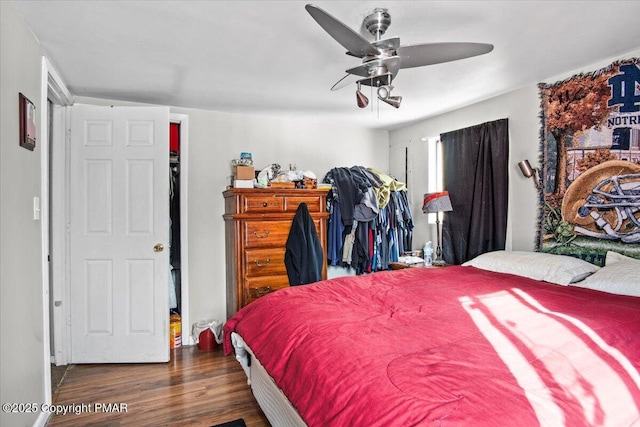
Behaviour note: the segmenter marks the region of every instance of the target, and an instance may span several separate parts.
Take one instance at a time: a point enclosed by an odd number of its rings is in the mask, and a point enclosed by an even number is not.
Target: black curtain
[[[443,257],[448,264],[460,264],[486,252],[504,249],[506,237],[508,197],[508,150],[509,146],[508,127],[508,119],[502,119],[447,133],[440,135],[442,144],[444,189],[449,192],[453,210],[444,214],[443,227]]]

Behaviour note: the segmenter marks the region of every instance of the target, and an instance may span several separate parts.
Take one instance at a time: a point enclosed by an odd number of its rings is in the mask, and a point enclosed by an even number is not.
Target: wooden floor
[[[244,372],[233,356],[224,356],[221,349],[209,352],[199,351],[196,346],[186,346],[172,351],[171,362],[162,364],[121,364],[71,365],[61,385],[53,397],[53,405],[69,405],[70,410],[80,414],[52,415],[47,426],[209,426],[243,418],[248,427],[261,427],[270,425],[253,397]],[[127,407],[125,411],[113,411]]]

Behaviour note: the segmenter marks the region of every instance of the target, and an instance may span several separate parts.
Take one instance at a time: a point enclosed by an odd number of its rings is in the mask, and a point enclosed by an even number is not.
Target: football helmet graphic
[[[602,239],[617,240],[627,243],[640,242],[640,165],[620,160],[610,160],[589,169],[576,178],[568,188],[562,203],[562,216],[565,221],[574,224],[576,232],[588,236]]]

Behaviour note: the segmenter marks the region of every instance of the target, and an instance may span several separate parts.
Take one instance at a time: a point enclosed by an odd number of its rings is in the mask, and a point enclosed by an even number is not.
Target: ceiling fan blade
[[[305,7],[306,10],[321,27],[340,44],[345,47],[350,55],[361,58],[368,55],[379,55],[381,52],[360,35],[326,12],[314,5],[308,4]]]
[[[400,68],[409,68],[430,65],[447,62],[489,53],[493,50],[493,45],[481,43],[453,42],[449,43],[431,43],[414,45],[400,46],[396,52],[401,59]]]
[[[332,86],[330,90],[332,91],[336,91],[341,89],[349,85],[356,83],[356,81],[360,78],[356,75],[350,74],[346,74],[344,77],[339,80]]]

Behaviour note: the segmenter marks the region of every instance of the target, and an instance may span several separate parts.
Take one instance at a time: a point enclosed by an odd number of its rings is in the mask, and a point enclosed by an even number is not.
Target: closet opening
[[[170,113],[169,132],[169,166],[170,171],[169,216],[169,265],[167,270],[169,275],[169,310],[168,314],[170,338],[170,349],[181,345],[192,345],[190,334],[188,260],[188,135],[189,126],[188,116],[184,114]]]
[[[180,131],[181,123],[176,123],[172,122],[170,125],[170,142],[169,146],[170,154],[170,222],[170,256],[169,277],[170,281],[169,290],[169,303],[170,315],[178,315],[182,316],[181,265],[181,248],[180,229],[181,221],[180,198]]]

